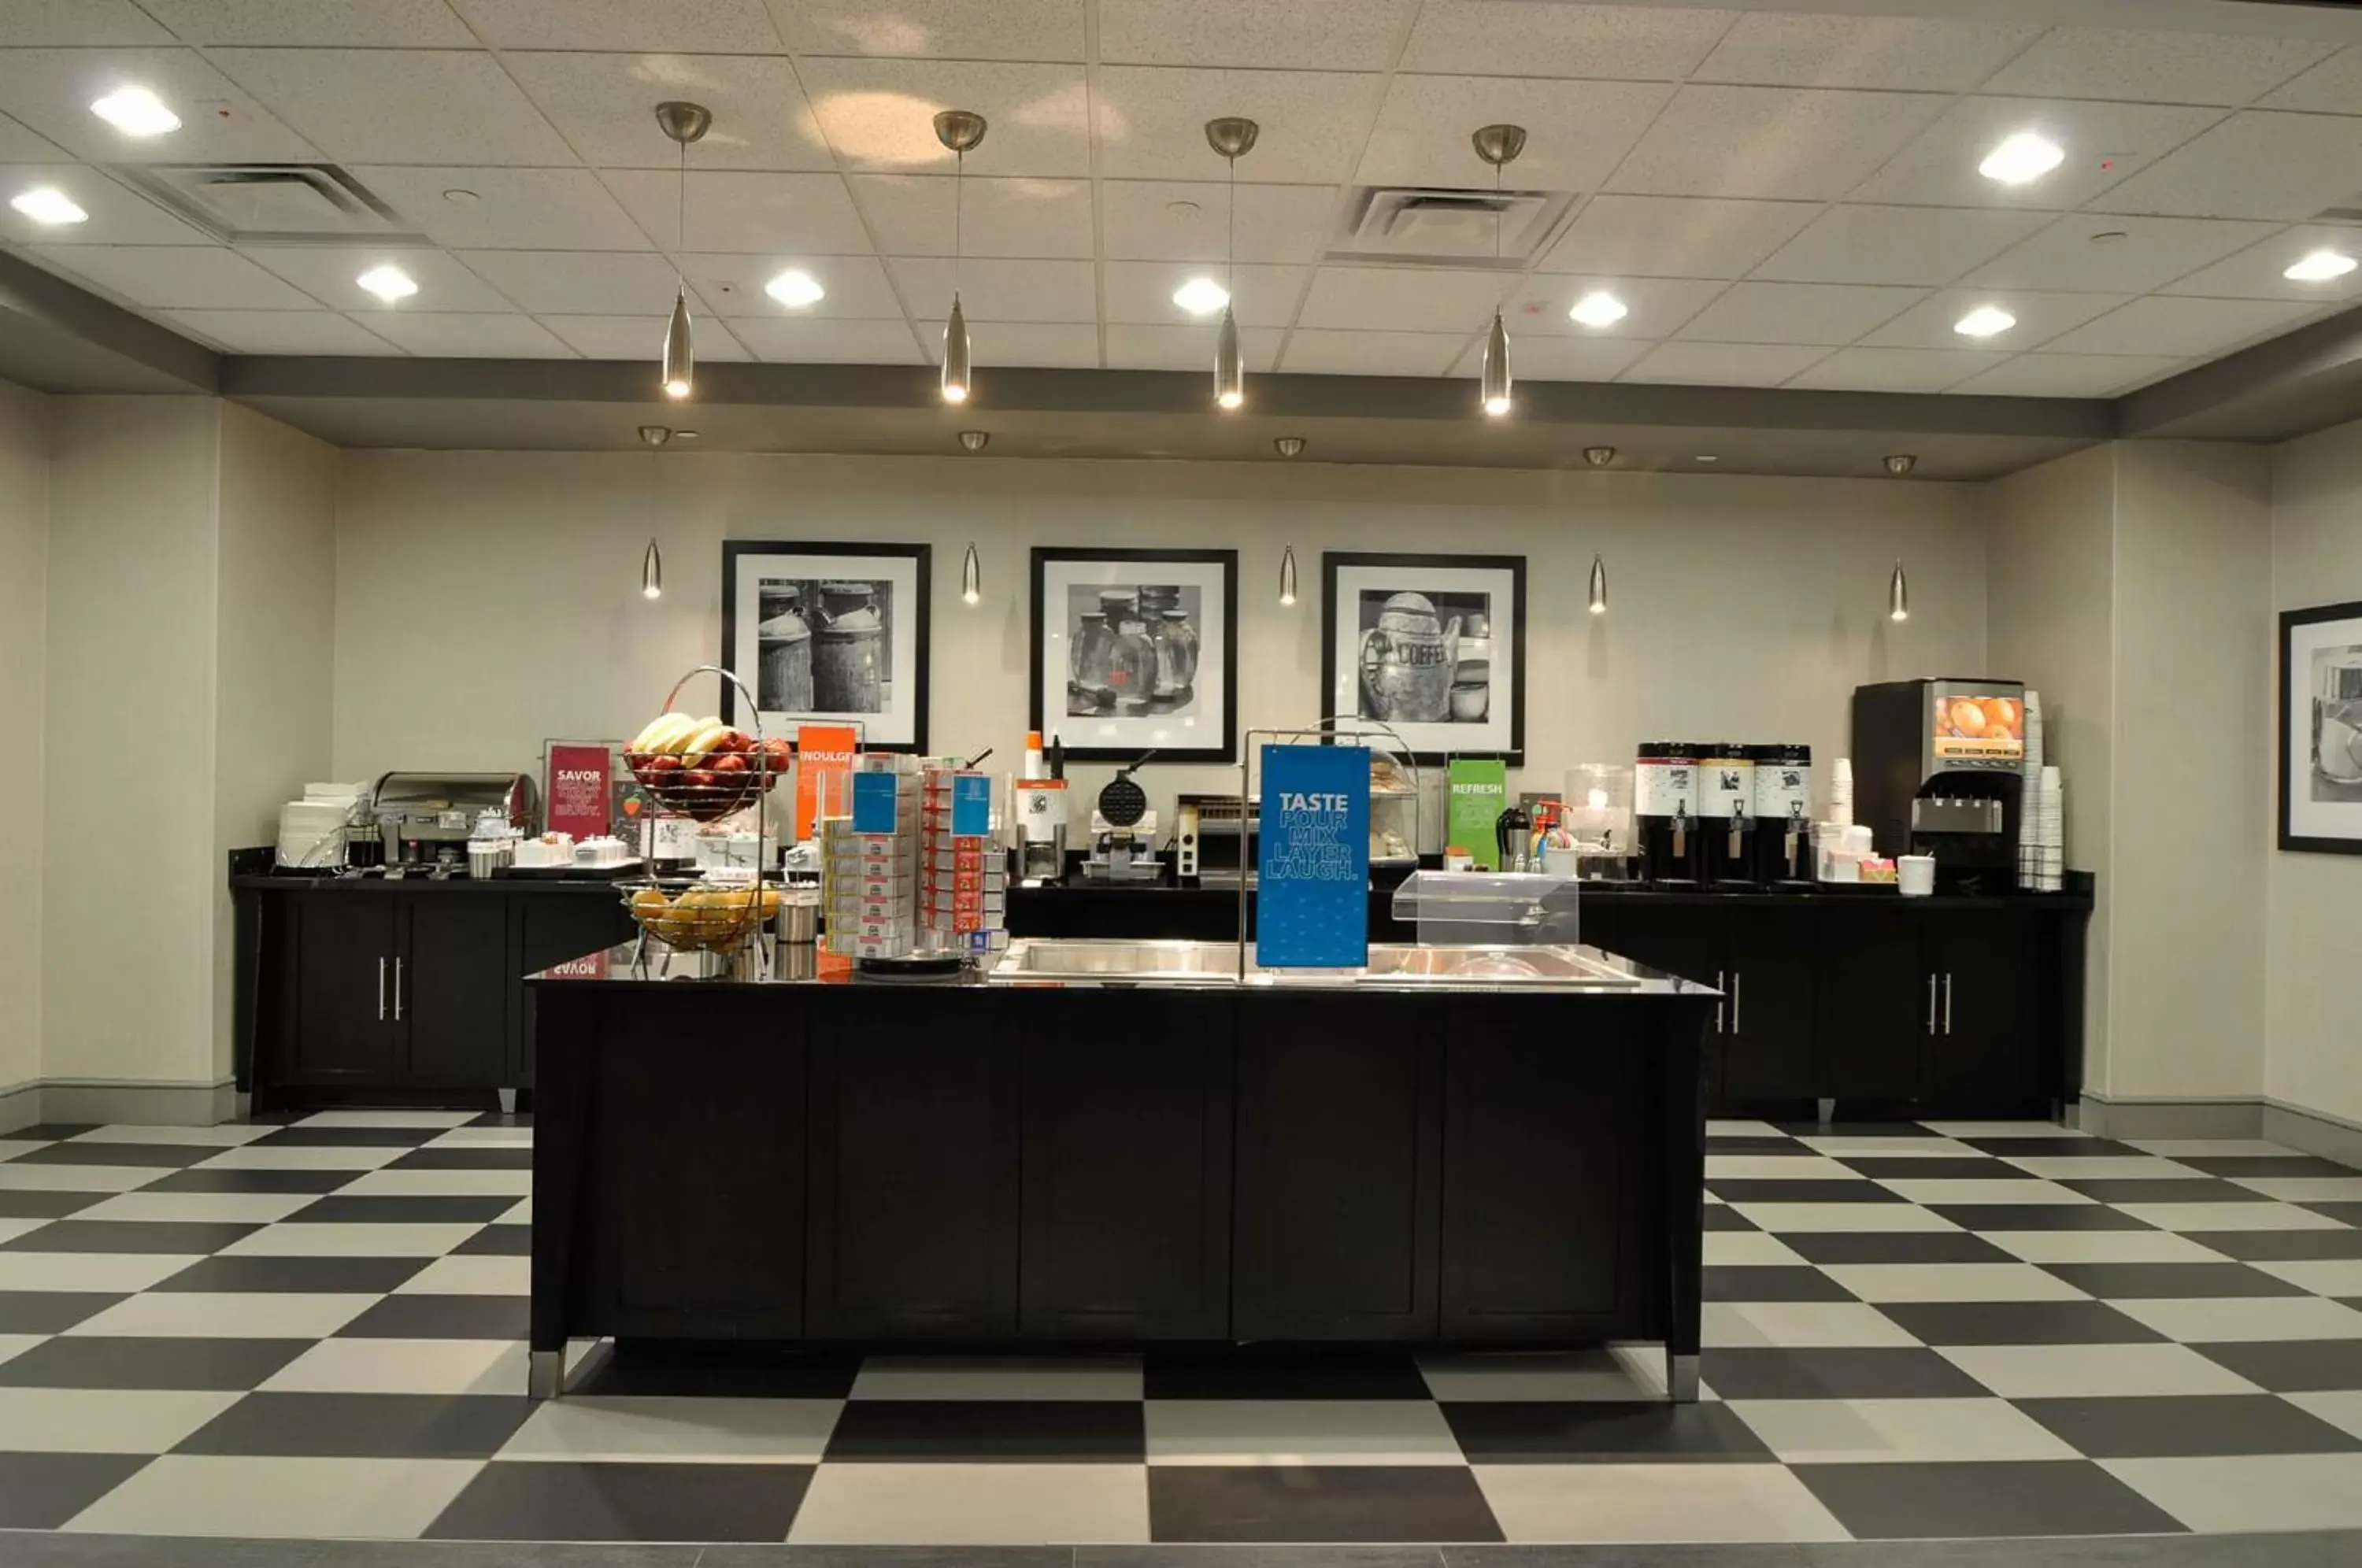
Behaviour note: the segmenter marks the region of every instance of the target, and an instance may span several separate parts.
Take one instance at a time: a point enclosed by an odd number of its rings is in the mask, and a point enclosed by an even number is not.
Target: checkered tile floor
[[[1539,1357],[1168,1358],[983,1363],[929,1358],[589,1356],[569,1398],[540,1407],[523,1399],[531,1128],[463,1114],[347,1112],[273,1127],[27,1129],[0,1140],[0,1527],[115,1533],[907,1543],[1144,1541],[1721,1541],[2362,1528],[2362,1173],[2260,1143],[2113,1143],[2047,1126],[1905,1124],[1822,1130],[1716,1122],[1709,1158],[1705,1401],[1664,1405],[1655,1350]]]

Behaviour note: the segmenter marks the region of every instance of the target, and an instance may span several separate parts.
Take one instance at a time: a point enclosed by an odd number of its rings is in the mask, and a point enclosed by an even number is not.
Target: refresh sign
[[[1261,753],[1263,783],[1256,889],[1256,963],[1265,967],[1360,967],[1367,963],[1368,930],[1369,752],[1362,746],[1265,745]]]

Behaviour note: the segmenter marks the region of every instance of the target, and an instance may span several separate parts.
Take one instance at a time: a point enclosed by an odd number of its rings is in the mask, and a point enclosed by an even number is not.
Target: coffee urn
[[[1812,883],[1816,874],[1812,842],[1811,753],[1808,745],[1779,744],[1753,746],[1757,880],[1766,885]]]
[[[1717,743],[1707,747],[1699,760],[1698,778],[1705,880],[1715,885],[1752,885],[1757,879],[1754,837],[1754,765],[1751,748],[1737,743]]]
[[[1702,879],[1704,863],[1698,775],[1701,748],[1696,743],[1647,742],[1638,747],[1635,773],[1635,829],[1639,874],[1644,882],[1695,887]]]

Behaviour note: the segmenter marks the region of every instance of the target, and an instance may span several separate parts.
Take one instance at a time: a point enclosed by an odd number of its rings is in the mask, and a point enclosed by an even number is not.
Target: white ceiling
[[[1521,377],[1885,391],[2111,396],[2346,307],[2362,291],[2362,271],[2328,283],[2289,283],[2280,269],[2318,245],[2362,248],[2362,232],[2323,210],[2362,205],[2362,40],[2355,16],[2172,0],[2177,32],[2081,26],[2110,0],[2002,7],[1969,0],[1839,0],[1718,9],[1534,0],[7,0],[0,6],[0,197],[55,183],[91,213],[83,226],[43,230],[0,206],[0,244],[135,310],[234,353],[653,359],[678,266],[689,277],[705,359],[898,363],[933,359],[956,276],[979,363],[1191,370],[1209,362],[1213,332],[1170,302],[1187,277],[1220,268],[1231,202],[1201,123],[1234,112],[1262,122],[1260,145],[1236,166],[1237,306],[1253,370],[1473,377],[1491,310],[1508,312]],[[1507,183],[1572,198],[1523,266],[1375,267],[1332,262],[1354,189],[1373,183],[1489,184],[1467,134],[1501,118],[1530,132]],[[118,173],[137,164],[262,160],[337,162],[392,207],[420,246],[228,247],[152,203]],[[184,120],[173,136],[133,142],[89,114],[89,102],[126,82],[151,86]],[[2030,187],[2000,187],[1974,169],[2002,136],[2032,127],[2064,145],[2067,163]],[[675,154],[649,111],[667,96],[711,105],[714,129],[690,154],[686,234],[676,237]],[[929,123],[941,107],[977,109],[992,128],[969,162],[959,261],[954,261],[952,168]],[[762,283],[789,265],[812,272],[828,296],[800,312],[769,301]],[[1619,294],[1631,314],[1596,332],[1569,322],[1567,305],[1594,288]],[[353,282],[392,259],[421,292],[388,309]],[[1999,339],[1966,340],[1949,324],[1986,303],[2018,317]]]

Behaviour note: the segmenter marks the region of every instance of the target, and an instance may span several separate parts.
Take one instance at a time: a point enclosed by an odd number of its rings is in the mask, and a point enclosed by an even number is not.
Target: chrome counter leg
[[[1668,1376],[1669,1397],[1673,1403],[1693,1405],[1698,1401],[1700,1379],[1700,1357],[1696,1354],[1681,1354],[1668,1352]]]
[[[1816,1101],[1816,1119],[1818,1126],[1826,1131],[1833,1121],[1837,1101],[1831,1098],[1822,1098]]]
[[[535,1400],[556,1399],[561,1396],[565,1379],[566,1351],[562,1348],[555,1351],[530,1351],[528,1360],[528,1397]]]
[[[515,1114],[518,1094],[518,1090],[513,1088],[506,1088],[496,1090],[500,1113],[505,1116],[512,1116]]]

